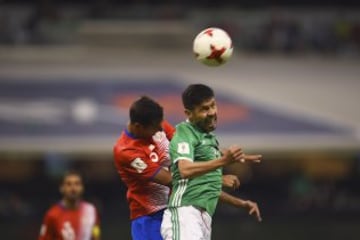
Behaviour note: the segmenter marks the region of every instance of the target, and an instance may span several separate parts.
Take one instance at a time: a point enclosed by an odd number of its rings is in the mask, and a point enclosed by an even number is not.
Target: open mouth
[[[209,128],[215,128],[216,126],[217,121],[216,118],[210,118],[212,119],[207,119],[206,124]]]

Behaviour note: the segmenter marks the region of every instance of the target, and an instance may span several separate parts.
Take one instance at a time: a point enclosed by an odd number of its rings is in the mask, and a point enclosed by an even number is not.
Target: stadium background
[[[259,224],[243,211],[220,205],[216,214],[213,227],[213,239],[358,239],[360,219],[360,127],[359,92],[360,21],[359,6],[356,1],[290,1],[199,1],[195,3],[188,1],[54,1],[4,1],[0,1],[0,239],[36,239],[44,212],[48,207],[59,199],[58,188],[59,178],[66,169],[73,168],[80,170],[86,178],[86,198],[99,206],[102,223],[103,239],[130,239],[127,203],[125,199],[126,190],[114,169],[112,159],[112,145],[127,121],[127,109],[130,102],[140,94],[149,94],[164,105],[166,115],[173,124],[183,119],[179,95],[187,84],[197,82],[208,84],[215,89],[219,102],[219,128],[217,132],[223,147],[235,142],[251,153],[262,153],[265,159],[261,165],[239,165],[226,170],[239,174],[242,185],[235,195],[257,200],[262,211],[264,222]],[[209,26],[218,26],[227,30],[234,39],[235,52],[231,61],[221,68],[208,68],[195,62],[191,49],[192,40],[198,31]]]

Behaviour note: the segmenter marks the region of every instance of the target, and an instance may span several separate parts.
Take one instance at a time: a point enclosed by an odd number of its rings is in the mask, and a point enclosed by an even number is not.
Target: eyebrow
[[[214,101],[212,101],[206,104],[201,105],[201,107],[209,107],[213,105],[216,105],[216,102]]]

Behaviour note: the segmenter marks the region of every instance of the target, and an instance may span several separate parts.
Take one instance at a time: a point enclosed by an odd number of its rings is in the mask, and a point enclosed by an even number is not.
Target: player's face
[[[215,99],[214,97],[204,101],[193,109],[194,110],[186,110],[186,114],[188,115],[190,121],[205,132],[210,132],[215,130],[216,129],[217,121],[217,108]]]
[[[70,200],[70,201],[74,201],[80,199],[83,193],[84,188],[83,186],[81,177],[77,175],[70,175],[65,178],[60,190],[63,195],[64,198]]]

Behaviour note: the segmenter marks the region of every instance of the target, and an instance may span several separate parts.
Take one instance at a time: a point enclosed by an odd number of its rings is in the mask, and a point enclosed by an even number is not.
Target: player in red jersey
[[[81,175],[74,171],[69,171],[64,176],[60,187],[60,191],[63,196],[61,201],[50,208],[45,215],[41,228],[39,240],[100,240],[100,231],[98,215],[95,206],[88,202],[81,200],[84,189]]]
[[[158,103],[147,97],[141,97],[130,106],[130,122],[117,141],[114,147],[114,159],[117,170],[121,178],[128,188],[127,197],[130,209],[131,227],[132,240],[162,240],[160,232],[160,227],[164,210],[167,206],[169,193],[169,189],[172,179],[170,172],[168,170],[170,163],[168,152],[169,141],[173,136],[175,129],[167,122],[163,120],[163,109]],[[226,174],[223,178],[223,186],[235,188],[239,187],[240,182],[236,176]]]
[[[130,122],[117,141],[114,147],[114,155],[115,165],[121,178],[128,188],[127,195],[127,199],[129,203],[131,223],[131,235],[134,240],[156,239],[161,239],[160,231],[160,227],[163,211],[167,206],[170,188],[168,187],[171,183],[171,175],[168,171],[168,167],[170,163],[167,150],[168,146],[168,139],[172,138],[174,129],[170,124],[163,120],[163,109],[158,103],[147,97],[142,97],[134,102],[130,108]]]

